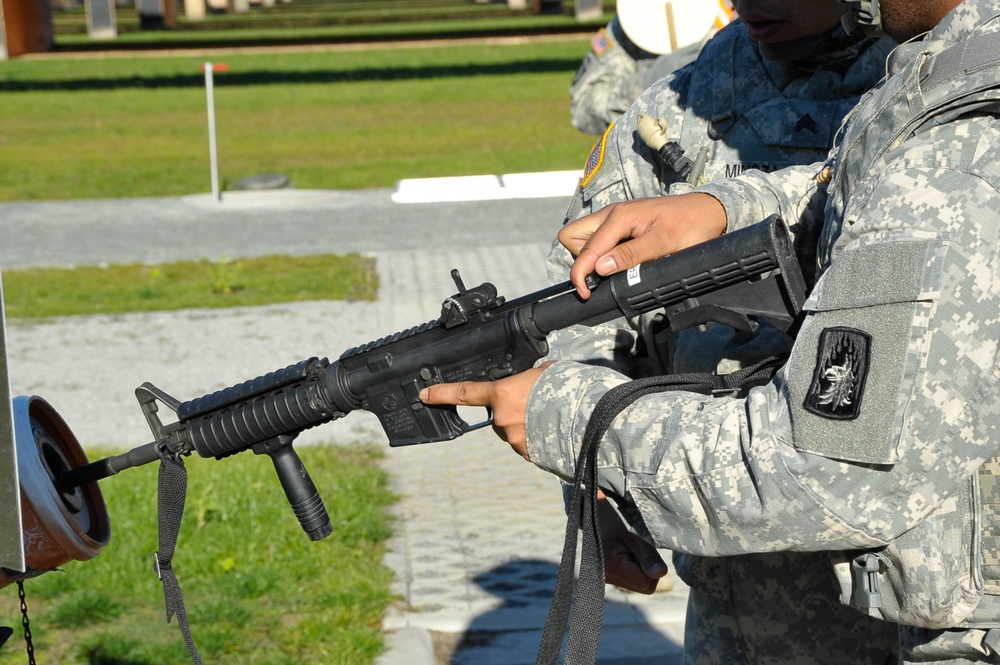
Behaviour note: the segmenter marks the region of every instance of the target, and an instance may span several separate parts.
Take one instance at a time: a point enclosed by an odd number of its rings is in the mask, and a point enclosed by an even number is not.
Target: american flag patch
[[[606,141],[615,123],[611,123],[598,143],[593,148],[589,156],[585,165],[581,185],[586,186],[592,177],[597,172],[603,161]]]
[[[591,43],[592,50],[597,57],[600,57],[607,48],[613,44],[607,35],[604,28],[602,28],[593,36]]]

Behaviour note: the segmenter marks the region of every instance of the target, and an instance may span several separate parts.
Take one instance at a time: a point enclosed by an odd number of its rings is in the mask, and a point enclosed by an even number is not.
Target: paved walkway
[[[462,665],[515,665],[534,663],[560,560],[566,521],[558,479],[524,462],[487,428],[450,442],[390,451],[385,464],[392,475],[394,488],[404,499],[397,505],[397,533],[389,545],[388,563],[396,572],[395,589],[405,600],[391,611],[385,622],[392,649],[380,662],[384,665],[427,663]],[[609,590],[600,663],[679,663],[686,593],[678,581],[678,590],[649,597]],[[512,296],[528,293],[545,283],[543,264],[547,244],[500,247],[489,256],[492,268],[508,279],[500,293]],[[402,287],[400,278],[430,269],[431,274],[446,274],[451,256],[401,256],[396,254],[383,273],[389,284]],[[418,288],[406,299],[429,313],[438,309],[433,292]],[[423,661],[416,659],[415,644],[428,644],[427,635],[433,638],[434,654]],[[424,319],[410,318],[411,324]]]
[[[373,303],[322,302],[241,309],[78,318],[9,325],[10,372],[14,394],[40,394],[56,407],[85,446],[98,443],[133,447],[150,437],[131,391],[146,380],[184,400],[316,355],[334,357],[347,348],[437,317],[442,299],[455,291],[448,271],[460,266],[467,285],[492,280],[504,296],[515,297],[543,287],[547,232],[509,234],[504,242],[450,244],[442,238],[432,247],[400,248],[389,237],[375,255],[381,282],[380,299]],[[396,573],[394,588],[401,598],[383,622],[389,648],[378,665],[517,665],[534,661],[557,570],[565,524],[558,481],[515,456],[487,428],[452,442],[390,450],[384,463],[401,498],[395,509],[398,519],[385,561]],[[600,660],[601,664],[678,663],[686,592],[680,584],[676,590],[648,597],[609,590]],[[349,436],[386,441],[375,418],[363,411],[303,434],[303,445]],[[198,224],[189,202],[157,202],[160,237],[172,237],[169,224]],[[44,212],[25,204],[0,207],[0,226],[18,223],[10,215],[41,218]],[[274,216],[274,224],[294,227],[301,211],[292,204]],[[122,230],[140,213],[117,202]],[[313,206],[310,215],[343,216],[342,199],[338,197],[335,211]],[[544,200],[537,202],[546,216],[565,202]],[[222,211],[212,210],[212,224],[228,224]],[[453,220],[437,219],[444,230],[457,225]],[[431,208],[414,208],[409,212],[418,216]],[[172,214],[170,206],[181,208],[188,214]],[[374,233],[363,242],[379,245]],[[67,224],[68,237],[80,230]],[[381,228],[375,216],[369,228]],[[467,208],[448,209],[462,215]]]

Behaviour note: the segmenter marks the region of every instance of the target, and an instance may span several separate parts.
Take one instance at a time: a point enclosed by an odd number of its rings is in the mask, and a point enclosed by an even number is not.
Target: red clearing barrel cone
[[[81,446],[59,414],[43,398],[19,396],[13,399],[13,414],[17,463],[22,507],[22,522],[26,571],[20,572],[0,567],[0,589],[17,580],[36,576],[72,560],[84,561],[95,557],[110,540],[110,522],[103,497],[96,482],[68,490],[61,488],[58,481],[61,472],[86,465],[88,460]]]

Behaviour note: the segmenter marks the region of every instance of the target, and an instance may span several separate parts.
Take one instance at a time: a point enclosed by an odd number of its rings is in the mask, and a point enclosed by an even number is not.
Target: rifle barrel
[[[63,490],[69,490],[82,485],[100,480],[116,474],[122,470],[146,464],[160,459],[159,450],[159,442],[150,442],[122,454],[98,460],[78,468],[68,470],[60,474],[58,481]]]

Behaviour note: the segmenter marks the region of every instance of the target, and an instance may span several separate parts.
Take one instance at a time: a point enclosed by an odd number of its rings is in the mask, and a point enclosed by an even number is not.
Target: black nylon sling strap
[[[159,551],[155,553],[155,571],[163,584],[167,624],[175,614],[191,659],[195,665],[203,665],[190,632],[180,585],[172,569],[171,564],[181,524],[186,498],[187,476],[183,461],[180,456],[161,450],[161,463],[158,474],[158,541]]]
[[[604,557],[600,539],[597,512],[597,452],[603,435],[619,413],[643,396],[669,390],[695,392],[706,394],[732,393],[769,382],[786,357],[770,357],[762,361],[727,375],[703,374],[676,374],[639,379],[610,389],[599,401],[588,422],[576,463],[572,495],[567,511],[566,536],[554,593],[535,665],[553,665],[557,663],[568,630],[569,634],[564,661],[565,665],[592,665],[596,660],[602,623],[605,585]],[[574,575],[578,535],[583,530],[579,579]]]

